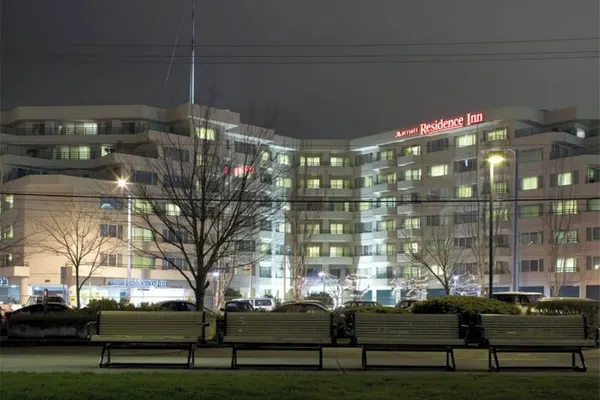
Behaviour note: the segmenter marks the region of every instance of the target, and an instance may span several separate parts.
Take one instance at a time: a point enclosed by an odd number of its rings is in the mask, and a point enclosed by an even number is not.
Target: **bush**
[[[16,314],[10,317],[6,322],[10,325],[20,324],[27,325],[34,325],[39,326],[44,325],[57,325],[84,324],[97,320],[97,314],[84,311],[73,311],[71,312],[67,312],[31,314]]]
[[[120,310],[120,305],[117,301],[109,299],[91,299],[85,309],[91,312],[106,311],[116,311]]]
[[[518,315],[522,312],[516,305],[493,299],[469,296],[445,296],[415,303],[412,309],[412,313],[435,314],[470,314],[474,313],[487,314],[507,314]]]
[[[546,315],[583,315],[586,317],[588,325],[596,328],[600,327],[599,321],[600,307],[600,302],[592,300],[586,299],[572,298],[574,299],[547,299],[536,303],[535,308],[539,314]]]
[[[389,307],[379,306],[377,307],[353,307],[350,311],[354,313],[410,313],[410,310],[406,309],[397,308]]]

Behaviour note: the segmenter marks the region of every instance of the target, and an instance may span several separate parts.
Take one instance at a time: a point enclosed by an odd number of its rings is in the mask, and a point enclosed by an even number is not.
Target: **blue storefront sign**
[[[0,287],[5,286],[9,286],[9,281],[7,277],[0,277]]]
[[[134,288],[148,288],[152,287],[159,288],[165,288],[168,286],[168,282],[165,280],[152,280],[144,279],[134,278],[129,280],[129,287]],[[107,286],[112,287],[127,287],[127,279],[116,279],[107,281]]]

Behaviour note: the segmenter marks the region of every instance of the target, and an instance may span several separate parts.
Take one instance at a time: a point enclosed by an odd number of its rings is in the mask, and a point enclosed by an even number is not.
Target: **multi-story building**
[[[494,192],[494,291],[515,288],[566,296],[600,298],[600,143],[598,115],[586,115],[574,108],[551,111],[517,107],[471,113],[350,140],[302,140],[274,134],[267,142],[274,170],[292,171],[273,180],[273,193],[291,204],[302,203],[305,207],[300,224],[312,233],[302,238],[309,285],[319,285],[319,271],[340,277],[356,274],[365,290],[364,297],[390,305],[396,301],[393,279],[423,276],[425,268],[415,260],[413,249],[421,239],[445,232],[453,246],[450,263],[454,276],[472,274],[484,288],[487,281],[489,194]],[[11,221],[32,219],[48,207],[48,201],[26,193],[90,193],[91,186],[109,189],[134,155],[141,162],[154,156],[161,144],[158,136],[190,131],[186,124],[188,105],[166,110],[143,106],[56,107],[21,107],[2,114],[1,159],[4,193],[19,193],[25,196],[3,196],[3,239],[8,240],[23,234]],[[290,213],[285,209],[266,222],[261,220],[257,251],[261,256],[252,268],[240,270],[231,286],[252,297],[268,293],[281,298],[291,287],[288,255],[299,238],[290,231]],[[45,287],[62,293],[73,285],[73,274],[62,259],[29,249],[25,239],[23,246],[24,259],[7,250],[2,259],[0,296],[24,297]],[[138,259],[133,276],[137,301],[192,297],[184,278],[162,260]],[[105,266],[89,280],[89,297],[122,297],[126,274],[121,256],[103,258]],[[237,113],[218,110],[215,122],[234,136],[242,124]],[[501,154],[505,161],[495,167],[491,186],[488,156]],[[428,290],[430,298],[445,291],[436,279],[430,280]],[[132,176],[140,183],[152,178],[152,171],[139,171]],[[429,265],[434,272],[442,267]]]

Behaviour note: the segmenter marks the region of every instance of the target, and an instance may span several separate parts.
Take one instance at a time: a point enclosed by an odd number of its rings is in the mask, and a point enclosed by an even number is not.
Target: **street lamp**
[[[131,194],[129,190],[127,192],[127,277],[126,284],[127,294],[127,298],[130,302],[131,298],[131,284],[132,262],[132,203]],[[117,187],[123,190],[123,189],[127,190],[129,184],[128,180],[120,177],[117,181]]]
[[[519,291],[520,281],[519,242],[519,218],[518,213],[519,205],[518,201],[519,195],[519,162],[518,157],[519,155],[518,150],[507,149],[514,154],[514,188],[513,211],[513,289],[515,292]]]
[[[494,218],[494,166],[498,165],[505,161],[504,155],[494,154],[489,156],[487,160],[489,164],[490,173],[489,186],[489,287],[488,292],[489,298],[492,298],[493,280],[494,256],[494,224],[493,226]]]

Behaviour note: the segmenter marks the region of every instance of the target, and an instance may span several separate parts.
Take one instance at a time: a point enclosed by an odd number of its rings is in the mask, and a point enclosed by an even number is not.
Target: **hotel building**
[[[494,291],[515,289],[551,294],[551,287],[560,288],[560,296],[600,298],[600,143],[598,115],[588,115],[575,108],[549,111],[520,107],[472,112],[420,123],[408,127],[349,140],[303,140],[272,134],[268,143],[273,169],[295,166],[297,173],[273,180],[272,192],[294,201],[306,199],[322,205],[307,222],[313,231],[307,246],[307,283],[320,292],[319,271],[340,277],[356,273],[365,291],[363,298],[393,305],[399,294],[394,291],[395,279],[423,276],[425,270],[411,255],[410,246],[440,229],[452,230],[452,241],[458,255],[451,260],[455,275],[471,274],[487,282],[473,245],[485,232],[468,229],[486,218],[490,187],[494,194],[495,242]],[[2,113],[0,120],[0,166],[2,177],[2,256],[0,260],[0,301],[22,300],[45,289],[73,297],[74,273],[63,257],[46,253],[28,242],[28,223],[62,204],[69,195],[90,194],[85,200],[97,204],[100,216],[109,210],[112,217],[98,222],[98,229],[110,236],[122,236],[127,213],[111,205],[110,194],[115,192],[115,179],[133,164],[139,166],[162,150],[165,136],[188,131],[188,104],[166,109],[137,105],[127,106],[21,107]],[[281,298],[290,288],[286,257],[291,237],[283,214],[262,222],[255,249],[262,255],[252,268],[237,271],[231,286],[252,298],[268,294]],[[132,298],[134,302],[192,298],[193,294],[180,273],[163,260],[137,254],[133,256]],[[126,276],[124,252],[112,251],[101,258],[102,267],[89,279],[82,294],[83,300],[96,297],[123,298]],[[244,125],[236,112],[217,110],[213,122],[233,141]],[[128,172],[136,183],[152,183],[153,172],[140,169]],[[488,159],[490,154],[501,154],[506,161],[495,167],[491,186]],[[430,279],[427,296],[434,297],[445,293],[438,281]],[[144,235],[134,232],[133,240]]]

